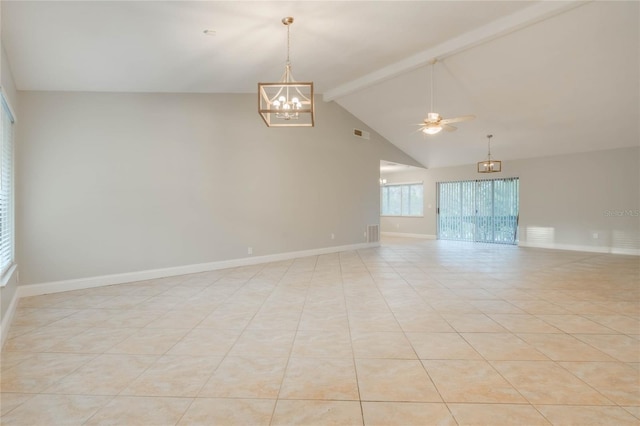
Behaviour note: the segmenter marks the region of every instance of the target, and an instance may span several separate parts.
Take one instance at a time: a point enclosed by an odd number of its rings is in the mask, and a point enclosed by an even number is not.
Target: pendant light
[[[279,82],[271,83],[258,83],[258,91],[259,113],[268,127],[314,127],[314,95],[313,82],[296,82],[291,72],[290,51],[290,28],[294,21],[294,17],[284,17],[281,22],[287,27],[287,55],[284,75]]]
[[[491,155],[490,142],[493,135],[489,134],[491,135],[487,135],[488,143],[488,153],[487,160],[483,161],[477,163],[477,173],[490,173],[501,172],[501,161],[492,159]]]

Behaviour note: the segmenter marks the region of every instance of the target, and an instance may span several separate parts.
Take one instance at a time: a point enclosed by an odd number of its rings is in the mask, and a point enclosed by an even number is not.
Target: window
[[[4,275],[13,263],[14,257],[14,220],[13,179],[13,136],[14,118],[6,101],[3,95],[1,96],[0,121],[0,133],[2,137],[0,151],[0,276]]]
[[[386,185],[381,187],[381,215],[386,216],[412,216],[419,217],[423,216],[424,196],[422,183],[412,183],[410,184],[394,184]]]
[[[440,182],[437,186],[438,194],[437,223],[439,239],[511,244],[517,244],[518,211],[519,205],[519,178],[502,179],[449,182]]]

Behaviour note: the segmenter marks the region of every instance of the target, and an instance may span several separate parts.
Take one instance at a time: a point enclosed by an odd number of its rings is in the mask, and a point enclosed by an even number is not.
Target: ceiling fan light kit
[[[284,17],[281,22],[287,27],[287,55],[284,75],[279,82],[269,83],[258,83],[258,107],[260,115],[268,127],[314,127],[314,93],[313,82],[296,82],[291,72],[290,53],[290,27],[294,21],[294,17]]]
[[[438,113],[434,112],[434,97],[433,70],[434,66],[437,61],[435,58],[434,60],[430,62],[431,67],[430,78],[430,112],[427,113],[427,116],[420,125],[423,128],[419,129],[425,134],[430,135],[434,135],[441,132],[443,130],[450,132],[455,131],[457,128],[449,124],[475,119],[475,115],[467,115],[453,118],[445,119]]]
[[[429,112],[426,119],[424,121],[424,127],[421,131],[426,134],[433,135],[438,133],[442,130],[442,126],[438,124],[441,120],[441,117],[436,113]]]
[[[477,163],[477,173],[492,173],[501,172],[501,160],[495,160],[491,158],[490,141],[493,135],[487,135],[488,143],[488,153],[487,160],[482,161]]]

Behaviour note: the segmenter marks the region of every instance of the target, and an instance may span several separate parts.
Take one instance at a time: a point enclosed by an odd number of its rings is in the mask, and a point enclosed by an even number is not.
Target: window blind
[[[14,208],[13,185],[14,125],[14,118],[4,96],[1,96],[0,120],[2,143],[0,150],[0,263],[0,276],[4,275],[6,271],[10,268],[14,260]]]
[[[437,223],[439,239],[511,244],[517,244],[517,235],[519,200],[519,178],[514,178],[500,179],[448,182],[439,182],[437,186],[438,196],[438,219]]]

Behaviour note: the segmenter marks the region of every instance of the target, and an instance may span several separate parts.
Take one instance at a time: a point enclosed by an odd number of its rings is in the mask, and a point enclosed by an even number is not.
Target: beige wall
[[[378,175],[380,157],[402,162],[416,163],[335,103],[317,102],[316,128],[267,129],[256,111],[256,95],[58,93],[54,92],[20,92],[18,213],[21,218],[18,230],[22,285],[190,265],[248,257],[248,247],[252,247],[254,256],[363,243],[366,225],[379,223]],[[351,134],[354,126],[371,132],[371,140],[358,139]]]
[[[640,208],[640,148],[635,147],[542,158],[507,161],[503,162],[503,173],[488,176],[476,173],[475,165],[433,169],[384,175],[388,182],[425,181],[425,218],[381,218],[381,231],[419,234],[436,236],[436,182],[503,177],[520,177],[520,244],[525,245],[599,251],[630,252],[640,253],[640,219],[637,215]]]

